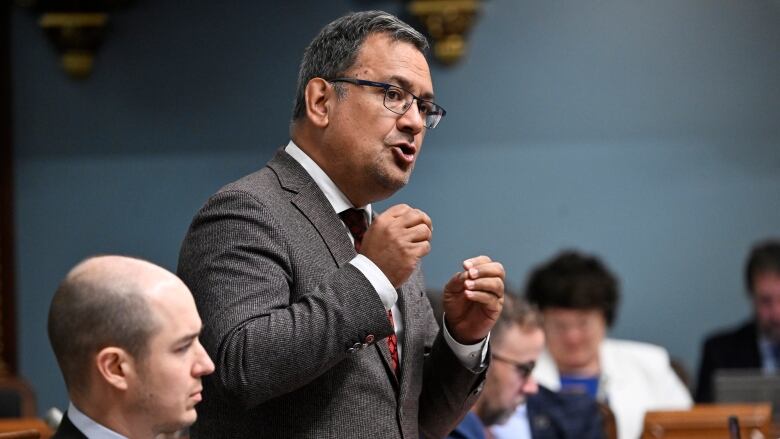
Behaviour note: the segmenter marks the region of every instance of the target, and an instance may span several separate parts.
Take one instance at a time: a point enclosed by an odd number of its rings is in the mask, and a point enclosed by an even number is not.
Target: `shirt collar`
[[[103,426],[87,416],[82,412],[70,401],[67,413],[67,415],[73,425],[85,435],[89,439],[127,439],[127,438]]]
[[[340,213],[347,209],[355,207],[324,171],[319,167],[315,161],[311,158],[291,140],[285,148],[285,151],[305,169],[323,193],[333,208],[336,213]],[[359,208],[365,210],[370,223],[372,211],[371,204]]]
[[[775,343],[765,336],[759,333],[758,344],[761,357],[763,370],[768,373],[772,373],[778,370],[778,365],[775,356]]]

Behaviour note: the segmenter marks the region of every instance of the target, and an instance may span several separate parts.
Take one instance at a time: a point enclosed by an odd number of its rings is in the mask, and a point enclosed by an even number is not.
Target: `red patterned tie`
[[[354,247],[359,253],[361,246],[363,237],[368,227],[368,223],[364,211],[359,209],[350,208],[338,214],[349,230],[354,239]]]
[[[363,237],[368,227],[368,223],[364,211],[359,209],[351,208],[338,214],[349,230],[354,239],[354,247],[359,253],[361,246]],[[399,367],[399,361],[397,349],[397,337],[394,331],[387,339],[388,348],[391,355],[393,369],[397,374]],[[392,311],[388,309],[387,313],[389,321],[392,327],[395,328]]]
[[[387,342],[392,361],[392,365],[395,373],[397,374],[399,370],[399,359],[397,349],[397,337],[395,332],[394,332],[387,338]],[[395,328],[393,315],[391,310],[388,310],[387,313],[389,321],[392,327]]]

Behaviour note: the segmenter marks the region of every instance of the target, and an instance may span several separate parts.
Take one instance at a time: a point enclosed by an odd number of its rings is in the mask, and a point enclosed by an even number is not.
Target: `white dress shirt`
[[[103,426],[87,416],[82,412],[70,401],[66,415],[74,426],[84,434],[89,439],[127,439],[126,437],[119,434],[108,428]]]
[[[774,353],[774,344],[766,337],[762,335],[758,340],[759,350],[762,361],[762,369],[764,373],[769,374],[776,373],[780,368],[776,361]]]
[[[495,425],[491,427],[491,433],[495,439],[532,439],[532,435],[527,410],[527,404],[521,404],[515,411],[506,423],[502,425]]]
[[[394,318],[395,330],[398,341],[398,350],[399,362],[401,358],[404,332],[401,310],[397,305],[397,292],[389,280],[379,268],[368,258],[360,253],[349,262],[358,269],[366,277],[377,292],[386,309],[391,310]],[[302,150],[291,140],[284,150],[305,169],[323,193],[337,214],[354,207],[348,199],[325,172]],[[447,343],[464,366],[470,369],[475,369],[483,365],[487,350],[487,339],[473,345],[463,345],[454,340],[444,324],[444,337]],[[370,224],[372,217],[372,209],[370,205],[356,207],[365,210]],[[345,232],[354,244],[354,239],[345,226]]]

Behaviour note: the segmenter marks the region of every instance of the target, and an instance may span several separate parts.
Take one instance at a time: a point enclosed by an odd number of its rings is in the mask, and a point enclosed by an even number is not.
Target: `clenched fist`
[[[431,248],[430,241],[432,234],[432,223],[428,215],[405,204],[393,205],[374,219],[363,237],[360,253],[370,259],[386,276],[395,288],[400,287],[411,275],[422,257],[428,254]]]

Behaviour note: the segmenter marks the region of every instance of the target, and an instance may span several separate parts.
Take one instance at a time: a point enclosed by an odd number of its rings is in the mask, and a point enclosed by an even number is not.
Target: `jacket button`
[[[365,337],[364,342],[366,344],[370,344],[375,340],[375,336],[372,334],[370,334]]]
[[[353,349],[357,350],[362,349],[363,345],[362,344],[358,342],[359,343],[355,343],[352,348]]]

